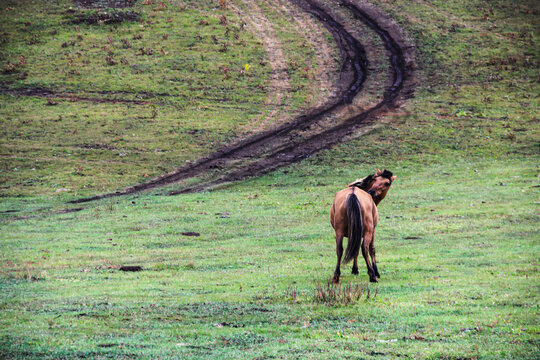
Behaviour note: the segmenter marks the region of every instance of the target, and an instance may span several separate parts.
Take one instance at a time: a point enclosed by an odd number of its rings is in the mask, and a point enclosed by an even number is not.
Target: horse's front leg
[[[336,284],[340,283],[339,282],[340,274],[340,266],[343,253],[343,238],[344,236],[342,234],[336,233],[336,238],[335,236],[336,242],[336,248],[337,262],[336,267],[333,278],[333,282]]]

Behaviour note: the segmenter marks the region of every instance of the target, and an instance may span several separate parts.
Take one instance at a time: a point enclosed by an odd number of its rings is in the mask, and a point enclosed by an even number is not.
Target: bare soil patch
[[[77,24],[85,23],[90,25],[95,24],[109,24],[120,23],[124,21],[128,21],[135,22],[140,19],[140,14],[133,11],[129,11],[114,10],[110,11],[97,11],[88,13],[86,12],[80,13],[76,13],[72,23]]]
[[[140,266],[121,266],[119,269],[119,271],[130,272],[136,272],[141,271],[144,269]]]
[[[136,0],[74,0],[75,3],[78,7],[92,9],[123,8],[133,6]]]
[[[139,105],[158,104],[158,103],[146,100],[138,100],[117,98],[115,99],[99,96],[95,97],[91,96],[82,96],[74,93],[66,92],[57,92],[46,88],[40,87],[9,88],[0,88],[0,94],[9,94],[15,96],[22,96],[46,98],[48,99],[47,105],[55,105],[55,100],[60,99],[77,102],[82,101],[98,103],[126,103]]]

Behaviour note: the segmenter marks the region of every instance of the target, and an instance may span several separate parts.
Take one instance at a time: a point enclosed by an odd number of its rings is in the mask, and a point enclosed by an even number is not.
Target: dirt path
[[[340,75],[336,83],[338,89],[336,97],[332,98],[322,106],[311,110],[273,129],[254,135],[203,158],[188,166],[180,168],[173,172],[154,179],[147,183],[139,184],[121,191],[71,201],[71,203],[79,203],[116,196],[130,194],[186,180],[219,168],[222,176],[170,193],[174,194],[199,191],[214,186],[261,175],[278,168],[306,158],[343,140],[359,129],[372,124],[377,118],[400,105],[411,96],[414,89],[413,60],[414,50],[405,39],[400,28],[390,19],[373,6],[364,2],[345,0],[334,0],[341,6],[351,12],[357,20],[366,24],[380,37],[387,51],[392,68],[391,85],[384,89],[384,94],[378,103],[368,109],[360,110],[350,105],[353,99],[358,95],[367,76],[367,61],[363,45],[346,30],[346,26],[317,0],[290,0],[295,5],[321,22],[332,34],[341,52],[342,64]],[[269,31],[260,15],[254,15],[253,21],[261,21],[259,31]],[[339,122],[333,126],[327,126],[329,119],[339,118]],[[281,68],[277,63],[276,69]]]
[[[335,68],[334,57],[335,50],[328,42],[322,24],[315,19],[307,12],[303,11],[295,5],[289,0],[274,0],[276,4],[274,8],[281,13],[282,17],[289,17],[292,25],[298,34],[304,38],[313,48],[318,50],[315,56],[316,66],[314,69],[314,78],[318,83],[313,85],[318,88],[318,94],[313,94],[313,97],[308,99],[310,103],[311,107],[323,106],[328,100],[335,98],[339,90],[337,87],[337,72]]]
[[[254,1],[248,0],[242,0],[242,3],[248,8],[244,11],[242,8],[231,3],[230,6],[234,12],[238,14],[249,22],[248,26],[256,33],[262,42],[268,56],[269,64],[272,69],[269,85],[268,86],[271,90],[270,95],[266,102],[266,108],[271,109],[251,123],[245,130],[248,133],[256,133],[262,131],[268,122],[281,122],[289,107],[286,101],[291,89],[290,78],[287,71],[287,67],[285,55],[282,45],[274,31],[272,24],[264,15],[262,11]]]

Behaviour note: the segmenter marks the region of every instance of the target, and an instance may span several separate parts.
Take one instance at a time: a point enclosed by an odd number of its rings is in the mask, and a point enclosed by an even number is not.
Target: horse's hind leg
[[[380,275],[378,271],[376,259],[375,254],[374,238],[372,242],[371,242],[369,250],[370,250],[370,254],[372,262],[372,266],[376,277],[380,279]]]
[[[370,262],[369,255],[369,253],[370,247],[373,241],[373,234],[370,232],[366,232],[364,237],[364,241],[361,247],[362,251],[362,255],[363,255],[365,260],[370,280],[370,282],[377,282],[377,278],[374,270]]]
[[[358,275],[359,274],[357,262],[358,256],[358,254],[354,259],[352,270],[352,274],[354,275]]]
[[[337,284],[338,282],[339,284],[340,272],[340,266],[343,253],[343,239],[344,235],[337,233],[336,234],[336,247],[337,263],[333,278],[333,282]]]

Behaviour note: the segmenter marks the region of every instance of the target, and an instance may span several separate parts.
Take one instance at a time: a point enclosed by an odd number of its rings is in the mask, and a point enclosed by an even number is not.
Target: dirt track
[[[145,183],[139,184],[121,191],[71,201],[71,203],[81,203],[109,197],[131,194],[186,180],[218,168],[220,175],[209,181],[203,181],[195,185],[170,193],[174,194],[200,191],[215,186],[264,174],[283,166],[302,160],[341,141],[359,129],[373,123],[377,118],[398,106],[411,96],[414,89],[413,62],[414,49],[406,41],[399,27],[372,5],[363,2],[347,0],[338,0],[340,6],[348,11],[358,20],[368,25],[382,40],[388,54],[392,73],[392,81],[384,90],[384,94],[375,105],[363,110],[350,105],[360,92],[368,74],[368,61],[364,47],[347,29],[352,24],[345,24],[328,9],[315,0],[289,0],[302,10],[313,15],[317,19],[331,32],[340,49],[342,60],[341,74],[337,82],[338,94],[322,106],[307,112],[276,128],[259,133],[230,146],[225,147],[189,165]],[[330,117],[341,119],[338,124],[328,126]]]

